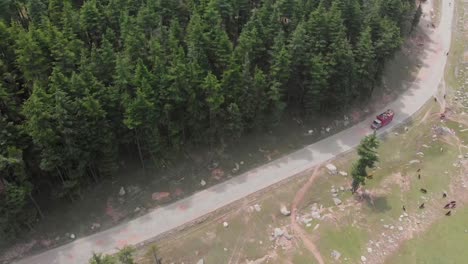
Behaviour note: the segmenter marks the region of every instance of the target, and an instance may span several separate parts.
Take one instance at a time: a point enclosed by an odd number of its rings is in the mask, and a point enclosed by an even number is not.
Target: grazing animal
[[[427,193],[427,190],[423,188],[421,188],[420,191],[425,194]]]
[[[456,200],[455,202],[454,200],[449,203],[451,204],[456,204]]]
[[[417,171],[418,172],[420,172],[421,171],[420,167]]]
[[[444,191],[443,196],[444,199],[445,197],[446,199],[447,195]]]
[[[449,216],[451,215],[451,211],[449,211],[444,215]]]
[[[404,205],[402,207],[403,211],[407,212],[406,211],[406,209]]]
[[[425,203],[422,203],[419,207],[419,209],[424,209],[425,207]]]
[[[419,173],[418,175],[418,179],[421,179],[421,175]]]
[[[444,208],[445,209],[450,209],[448,208],[452,205],[449,203],[445,205]]]
[[[456,204],[451,204],[450,209],[454,209],[456,206]]]

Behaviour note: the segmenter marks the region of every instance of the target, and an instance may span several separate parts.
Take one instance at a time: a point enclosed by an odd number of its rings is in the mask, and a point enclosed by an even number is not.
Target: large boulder
[[[334,175],[337,174],[337,167],[334,165],[330,163],[326,165],[326,167],[330,174]]]
[[[287,209],[287,207],[283,205],[284,206],[281,206],[280,210],[281,214],[285,215],[283,216],[288,216],[292,213]]]
[[[337,206],[343,203],[342,202],[339,198],[334,197],[333,200],[334,204]]]

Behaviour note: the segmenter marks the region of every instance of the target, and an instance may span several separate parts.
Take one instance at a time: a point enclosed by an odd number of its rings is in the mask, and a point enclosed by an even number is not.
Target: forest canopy
[[[308,116],[344,109],[357,101],[368,98],[379,81],[386,61],[390,59],[414,24],[416,9],[414,0],[117,0],[0,0],[0,238],[12,237],[25,226],[31,226],[41,212],[35,198],[38,193],[47,194],[53,199],[78,199],[84,186],[115,173],[124,152],[133,153],[143,161],[157,164],[168,151],[180,150],[189,144],[214,144],[232,141],[253,130],[267,128],[278,123],[287,109],[295,109]]]

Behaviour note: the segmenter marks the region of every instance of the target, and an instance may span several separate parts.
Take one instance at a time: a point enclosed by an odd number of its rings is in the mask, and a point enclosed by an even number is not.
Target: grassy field
[[[386,263],[413,263],[436,264],[442,263],[447,264],[455,264],[466,263],[468,258],[468,251],[465,249],[468,242],[468,226],[467,222],[468,216],[468,208],[463,208],[451,217],[447,217],[439,221],[430,228],[430,231],[418,236],[404,244],[399,252],[390,258]]]

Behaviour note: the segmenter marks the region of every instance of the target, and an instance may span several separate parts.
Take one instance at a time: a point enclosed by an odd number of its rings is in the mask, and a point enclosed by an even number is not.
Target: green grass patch
[[[368,239],[368,235],[365,229],[359,228],[354,226],[346,220],[340,221],[340,226],[330,225],[326,225],[320,232],[319,248],[326,263],[333,263],[331,253],[334,249],[341,253],[341,260],[347,260],[353,263],[358,262],[363,251],[365,251],[365,245]],[[347,220],[352,222],[352,218]]]
[[[430,232],[425,232],[416,238],[405,243],[401,248],[400,252],[388,259],[387,263],[399,263],[412,264],[410,263],[438,264],[442,263],[447,264],[455,264],[466,263],[468,258],[468,250],[465,249],[468,244],[468,207],[455,212],[452,216],[446,217],[439,221],[430,228]]]

